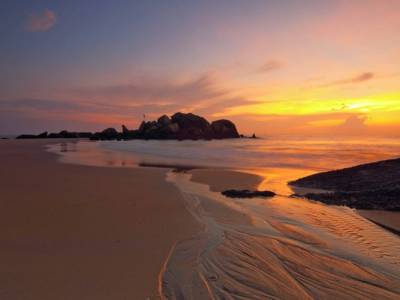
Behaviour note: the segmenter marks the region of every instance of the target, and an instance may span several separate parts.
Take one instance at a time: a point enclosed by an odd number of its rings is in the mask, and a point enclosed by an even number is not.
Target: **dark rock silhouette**
[[[218,120],[211,123],[211,127],[213,132],[213,137],[222,139],[225,138],[236,138],[240,137],[238,132],[234,123],[228,120],[222,119],[223,120]]]
[[[171,119],[166,115],[161,116],[160,119],[159,117],[157,121],[158,125],[163,126],[167,126],[171,123]]]
[[[48,134],[48,132],[46,131],[42,133],[37,136],[37,138],[47,138]]]
[[[211,124],[203,117],[190,113],[184,113],[178,112],[171,116],[171,118],[165,115],[162,116],[155,121],[143,121],[140,125],[137,131],[129,131],[129,136],[127,131],[122,130],[122,139],[132,139],[136,138],[143,139],[175,139],[179,140],[192,139],[194,140],[201,139],[239,138],[239,135],[235,126],[230,120],[221,120],[215,121]]]
[[[27,134],[23,134],[18,136],[17,135],[16,139],[33,139],[38,138],[37,135]]]
[[[274,192],[265,190],[266,191],[257,191],[243,190],[239,190],[232,189],[221,192],[221,194],[227,197],[234,198],[245,198],[264,197],[271,197],[275,196],[275,193]]]
[[[27,134],[23,134],[18,136],[17,139],[27,139],[48,138],[90,138],[93,134],[90,132],[71,132],[64,130],[57,133],[52,133],[44,132],[38,135]]]
[[[122,133],[121,138],[124,139],[135,139],[139,137],[139,131],[137,130],[130,130],[124,125],[122,125]]]
[[[304,195],[307,198],[323,202],[327,204],[344,205],[354,208],[365,209],[392,210],[400,211],[400,159],[388,160],[365,164],[349,168],[314,174],[288,183],[295,187],[302,187],[326,190],[328,192],[318,193],[308,193]]]
[[[191,140],[203,139],[207,140],[214,139],[239,138],[240,136],[233,122],[224,119],[215,121],[210,124],[205,118],[191,113],[184,113],[178,112],[170,117],[166,115],[161,116],[155,121],[143,121],[137,130],[131,130],[122,124],[122,133],[113,128],[108,128],[100,132],[93,133],[87,132],[70,132],[65,130],[58,133],[49,133],[45,132],[39,135],[21,135],[17,138],[89,138],[92,140],[111,140],[150,139],[171,139],[178,140],[193,139]]]
[[[122,125],[122,134],[124,135],[128,135],[130,131],[128,129],[125,125]]]

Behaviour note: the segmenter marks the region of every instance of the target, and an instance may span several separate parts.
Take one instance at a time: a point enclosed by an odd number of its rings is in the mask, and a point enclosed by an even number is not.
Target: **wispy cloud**
[[[326,87],[338,85],[354,84],[359,83],[365,82],[370,80],[374,78],[376,78],[376,74],[372,72],[364,72],[362,73],[352,77],[339,80],[337,80],[321,85],[321,87]]]
[[[49,30],[56,24],[57,20],[57,16],[54,11],[53,11],[49,9],[45,9],[43,12],[37,13],[31,13],[29,16],[25,26],[25,29],[30,32],[47,31]]]
[[[274,71],[282,68],[284,64],[280,61],[276,60],[269,60],[266,62],[256,70],[260,73],[264,73]]]
[[[156,103],[164,103],[169,102],[182,103],[186,103],[215,98],[225,95],[228,92],[216,86],[216,82],[211,75],[206,74],[195,78],[181,82],[175,82],[167,80],[147,79],[138,80],[134,83],[103,86],[95,86],[81,87],[75,90],[75,96],[90,98],[109,100],[115,100],[121,102],[147,103],[151,102]]]
[[[258,103],[237,95],[231,90],[219,87],[211,75],[203,75],[198,77],[178,83],[167,80],[147,80],[137,81],[132,84],[120,84],[105,86],[94,86],[82,87],[60,97],[50,98],[36,98],[0,99],[0,111],[6,112],[22,119],[28,115],[32,118],[40,119],[43,124],[48,120],[64,120],[66,125],[73,121],[96,123],[100,126],[118,126],[122,124],[135,126],[141,121],[141,116],[145,114],[151,118],[155,118],[163,114],[172,114],[178,111],[193,112],[204,116],[212,120],[216,113],[220,113],[230,107],[254,104]]]
[[[233,90],[220,87],[213,75],[209,74],[205,74],[188,80],[177,82],[164,79],[146,79],[138,80],[130,84],[124,84],[104,86],[97,86],[81,87],[73,91],[72,98],[85,99],[92,99],[99,103],[110,103],[109,105],[115,107],[119,105],[131,107],[135,107],[137,111],[149,111],[146,113],[157,113],[162,110],[166,113],[173,113],[177,111],[189,111],[209,116],[233,106],[250,105],[256,103],[236,94]]]

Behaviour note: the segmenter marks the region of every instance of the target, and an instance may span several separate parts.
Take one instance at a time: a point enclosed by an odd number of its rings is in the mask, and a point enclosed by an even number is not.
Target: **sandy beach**
[[[179,193],[175,187],[164,180],[166,170],[147,168],[139,169],[90,167],[58,163],[55,154],[44,151],[45,144],[60,141],[38,140],[0,140],[1,165],[0,172],[1,189],[0,230],[0,299],[159,299],[158,276],[171,249],[176,241],[191,237],[198,229],[198,225],[186,209]]]
[[[2,299],[217,299],[231,298],[260,299],[276,298],[288,299],[398,299],[400,276],[398,272],[400,243],[398,237],[362,217],[352,209],[289,197],[286,185],[287,177],[298,174],[289,169],[247,173],[221,167],[193,169],[163,167],[134,167],[142,159],[141,155],[103,147],[136,144],[108,144],[55,140],[7,140],[0,143],[1,167],[0,254],[2,269],[0,280],[0,295]],[[229,199],[219,193],[226,189],[256,189],[271,188],[279,194],[274,198]],[[48,143],[57,143],[50,152],[45,150]],[[176,149],[188,146],[178,142]]]

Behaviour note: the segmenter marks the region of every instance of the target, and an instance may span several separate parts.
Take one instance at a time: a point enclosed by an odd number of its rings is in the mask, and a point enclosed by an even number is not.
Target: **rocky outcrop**
[[[205,118],[191,113],[183,113],[179,112],[169,117],[164,115],[157,119],[157,121],[144,121],[142,122],[132,138],[147,139],[172,139],[181,140],[190,139],[194,140],[201,139],[211,139],[234,138],[238,138],[239,136],[235,125],[229,120],[218,120],[210,124]],[[123,131],[122,139],[131,139]]]
[[[37,138],[47,138],[48,134],[48,132],[46,131],[42,133],[37,136]]]
[[[316,189],[325,190],[328,192],[318,193],[308,193],[301,196],[328,204],[345,205],[353,208],[366,209],[391,210],[400,210],[400,159],[394,159],[366,164],[344,169],[314,174],[288,183],[295,187],[311,188]]]
[[[213,138],[210,123],[204,118],[191,113],[186,113],[188,114],[178,112],[174,114],[171,118],[172,123],[177,124],[179,129],[176,133],[175,138],[180,140],[187,139],[209,139]]]
[[[216,138],[220,139],[229,138],[238,138],[239,134],[234,123],[229,120],[223,119],[219,120],[218,120],[211,123],[211,128],[213,133],[213,137]]]
[[[33,139],[38,138],[37,135],[27,134],[23,134],[18,136],[17,135],[16,139]]]
[[[17,137],[17,139],[30,139],[51,138],[89,138],[93,135],[92,134],[91,132],[71,132],[64,130],[57,133],[48,133],[47,131],[37,135],[28,134],[24,134]]]
[[[255,191],[245,190],[241,190],[229,189],[231,190],[227,190],[220,193],[224,195],[225,196],[231,198],[246,198],[265,197],[271,197],[275,196],[275,193],[274,192],[265,190],[266,191]]]
[[[122,124],[122,133],[113,128],[108,128],[100,132],[93,133],[87,132],[74,132],[62,131],[58,133],[49,133],[45,132],[39,135],[22,135],[17,138],[89,138],[92,140],[119,140],[142,139],[169,139],[180,140],[193,139],[191,140],[203,139],[207,140],[214,139],[239,138],[240,136],[234,123],[229,120],[224,119],[215,121],[210,124],[205,118],[191,113],[184,113],[178,112],[170,117],[166,115],[161,116],[155,121],[143,121],[137,130],[131,130]]]
[[[166,115],[161,116],[160,118],[158,118],[157,122],[159,126],[167,126],[171,123],[171,119]]]
[[[319,193],[306,193],[303,197],[328,204],[333,205],[347,206],[353,208],[371,210],[379,210],[400,211],[400,188],[395,188],[391,189],[384,189],[367,191],[355,192],[343,192]],[[293,196],[299,196],[298,194]]]

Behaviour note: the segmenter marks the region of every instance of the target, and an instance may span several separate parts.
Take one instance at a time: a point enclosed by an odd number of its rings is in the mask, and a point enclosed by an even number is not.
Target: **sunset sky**
[[[340,0],[320,1],[316,0],[274,1],[263,0],[239,1],[234,0],[190,1],[177,0],[141,1],[124,0],[38,1],[7,0],[0,3],[1,26],[0,61],[0,134],[37,133],[47,130],[99,130],[110,126],[119,127],[122,123],[135,128],[145,115],[149,119],[178,111],[191,112],[205,116],[210,120],[228,118],[236,122],[241,132],[248,134],[255,132],[261,135],[295,135],[316,136],[329,134],[348,135],[400,136],[400,0]]]

